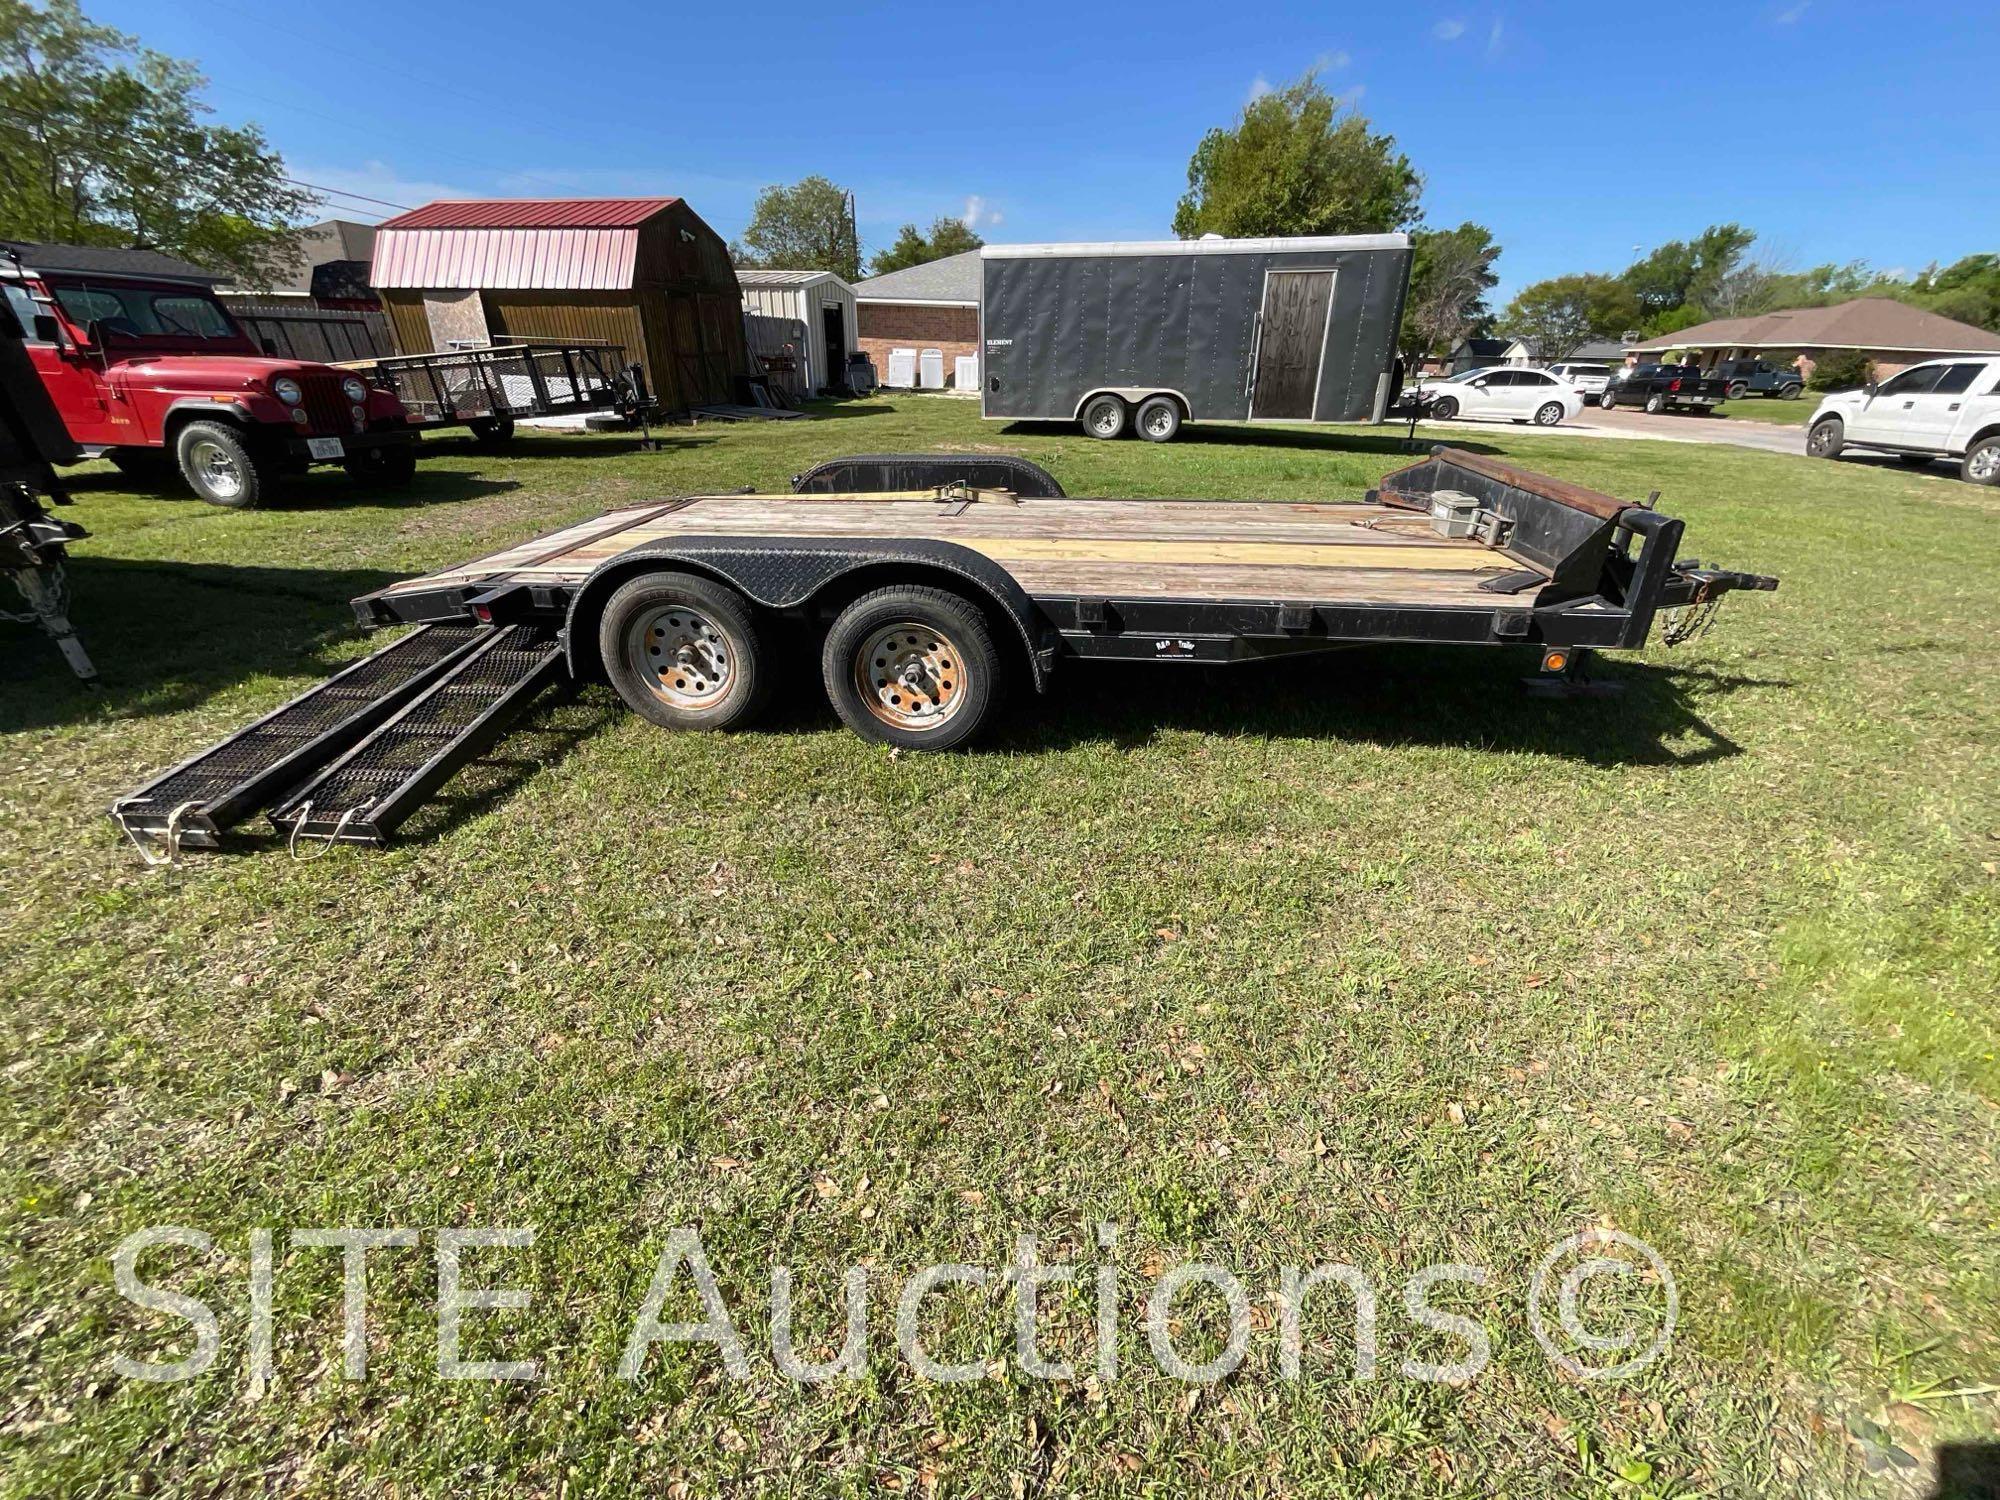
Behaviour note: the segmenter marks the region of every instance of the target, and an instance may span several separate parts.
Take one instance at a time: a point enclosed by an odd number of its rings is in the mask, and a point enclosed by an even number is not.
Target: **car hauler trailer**
[[[627,362],[622,347],[603,343],[564,343],[544,340],[506,339],[479,348],[381,357],[342,365],[400,399],[413,431],[464,425],[481,445],[495,446],[512,438],[516,421],[537,417],[609,414],[641,428],[658,416],[641,365]]]
[[[1076,421],[1092,437],[1111,439],[1131,432],[1156,443],[1171,440],[1185,421],[1314,422],[1380,421],[1401,386],[1395,348],[1412,261],[1408,235],[1385,235],[999,246],[981,249],[982,414],[987,418]]]
[[[390,585],[353,601],[364,623],[421,628],[120,801],[112,814],[141,847],[205,844],[260,809],[294,839],[379,842],[457,767],[492,743],[539,691],[556,684],[607,678],[634,711],[663,727],[724,729],[747,723],[771,690],[783,641],[818,638],[823,686],[841,718],[864,738],[915,750],[959,747],[987,725],[1010,682],[1043,690],[1054,673],[1082,660],[1232,663],[1380,642],[1536,646],[1549,679],[1570,680],[1589,651],[1643,646],[1659,610],[1708,610],[1728,590],[1775,588],[1777,580],[1701,567],[1676,558],[1684,524],[1657,511],[1458,450],[1439,449],[1353,504],[1066,498],[1044,472],[1015,460],[1007,472],[1033,494],[968,485],[968,458],[883,455],[834,461],[794,480],[799,493],[694,495],[620,509],[453,568]]]

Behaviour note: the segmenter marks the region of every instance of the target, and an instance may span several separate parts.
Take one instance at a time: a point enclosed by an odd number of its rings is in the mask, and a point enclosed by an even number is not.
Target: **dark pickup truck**
[[[1722,360],[1710,373],[1723,382],[1727,399],[1736,400],[1753,394],[1786,399],[1797,399],[1803,395],[1804,379],[1795,368],[1776,366],[1762,359]]]
[[[1624,405],[1642,405],[1648,413],[1658,413],[1670,410],[1695,410],[1706,414],[1724,399],[1726,388],[1723,381],[1703,376],[1699,368],[1692,365],[1640,364],[1617,371],[1599,398],[1601,406],[1608,409]]]

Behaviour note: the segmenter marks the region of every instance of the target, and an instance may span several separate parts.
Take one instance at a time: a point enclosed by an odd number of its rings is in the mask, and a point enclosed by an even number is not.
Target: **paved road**
[[[1516,433],[1527,431],[1549,431],[1556,435],[1619,439],[1640,439],[1733,446],[1786,455],[1804,456],[1805,427],[1763,423],[1746,420],[1670,414],[1651,415],[1622,407],[1610,410],[1590,405],[1574,419],[1554,429],[1528,429],[1507,423],[1460,420],[1448,423],[1419,422],[1418,431],[1454,430],[1468,432],[1506,428]]]

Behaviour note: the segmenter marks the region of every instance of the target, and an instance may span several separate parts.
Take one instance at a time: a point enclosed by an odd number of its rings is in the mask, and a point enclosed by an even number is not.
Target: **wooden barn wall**
[[[654,358],[648,349],[637,298],[631,292],[611,291],[490,290],[484,293],[490,330],[497,337],[537,339],[568,343],[597,342],[615,344],[623,348],[625,361],[637,360],[644,366],[648,380],[654,380]]]
[[[415,354],[432,352],[433,346],[421,290],[412,289],[385,289],[378,292],[388,318],[395,351],[400,354]]]

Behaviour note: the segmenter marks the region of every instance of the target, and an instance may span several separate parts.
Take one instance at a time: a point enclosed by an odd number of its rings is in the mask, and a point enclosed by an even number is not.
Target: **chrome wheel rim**
[[[1093,408],[1090,421],[1093,431],[1104,436],[1109,436],[1116,432],[1118,425],[1118,418],[1116,409],[1107,403]]]
[[[733,663],[725,636],[707,616],[684,605],[666,605],[646,611],[627,629],[626,642],[628,662],[654,695],[674,708],[693,710],[711,706],[726,694],[734,679]]]
[[[1822,455],[1831,447],[1832,429],[1829,425],[1823,424],[1814,428],[1809,435],[1809,450],[1816,455]]]
[[[2000,478],[2000,446],[1988,446],[1975,451],[1968,460],[1967,472],[1975,481],[1986,482]]]
[[[1172,413],[1162,408],[1156,408],[1145,416],[1144,424],[1149,436],[1164,437],[1172,432],[1174,424],[1174,417]]]
[[[863,703],[877,720],[901,730],[920,732],[936,730],[955,717],[965,698],[964,658],[950,638],[933,627],[916,621],[902,621],[877,629],[862,644],[854,659],[854,682]]]
[[[233,455],[221,444],[209,439],[200,439],[192,446],[189,456],[190,466],[210,492],[221,498],[234,499],[242,494],[244,487],[243,474]]]

